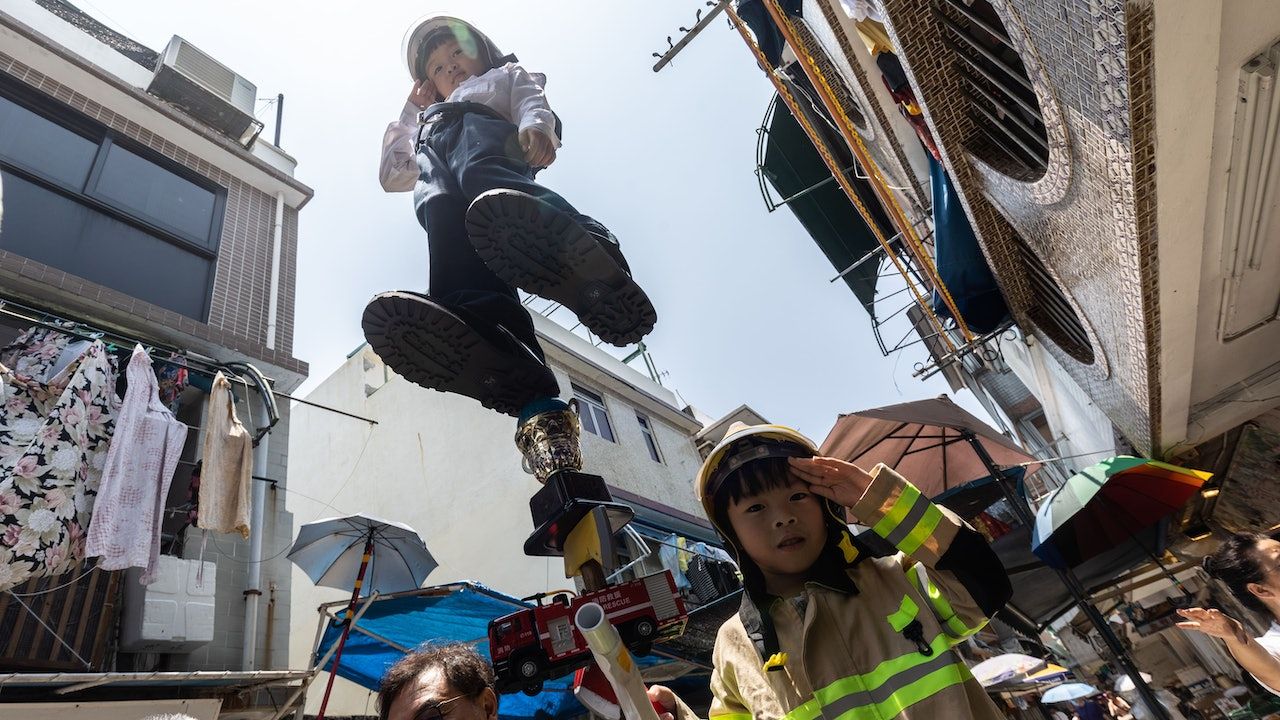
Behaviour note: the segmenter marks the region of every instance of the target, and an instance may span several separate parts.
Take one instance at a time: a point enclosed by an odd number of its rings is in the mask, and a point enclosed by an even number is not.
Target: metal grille
[[[180,41],[174,59],[174,67],[203,84],[211,90],[230,102],[235,92],[235,74],[216,60],[186,41]]]
[[[1031,295],[1028,314],[1037,327],[1063,350],[1081,363],[1092,364],[1095,360],[1091,342],[1079,316],[1068,299],[1039,256],[1019,237],[1015,237],[1025,272]]]
[[[964,81],[960,91],[967,104],[966,114],[974,128],[965,142],[966,146],[985,161],[1012,176],[1029,181],[1041,178],[1047,169],[1049,146],[1043,116],[1031,82],[1020,57],[998,15],[987,0],[934,0],[931,8],[941,28],[943,41],[955,59],[955,69]]]
[[[645,585],[650,597],[656,617],[660,620],[664,620],[678,614],[678,607],[672,595],[665,572],[649,576],[645,581]]]

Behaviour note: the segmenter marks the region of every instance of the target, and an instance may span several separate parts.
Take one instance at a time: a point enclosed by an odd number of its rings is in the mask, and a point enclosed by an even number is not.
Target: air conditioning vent
[[[1004,173],[1025,181],[1033,181],[1043,176],[1048,166],[1049,144],[1042,111],[1021,58],[998,14],[987,0],[935,0],[930,6],[942,32],[943,42],[955,61],[954,66],[964,81],[960,94],[964,98],[968,117],[975,130],[965,143],[968,148],[986,162]]]
[[[180,37],[174,36],[161,55],[148,92],[174,105],[195,119],[215,129],[246,147],[250,146],[264,125],[252,115],[257,93],[256,86]]]
[[[1095,363],[1095,354],[1087,332],[1074,306],[1044,263],[1022,238],[1014,237],[1030,289],[1030,301],[1027,311],[1030,318],[1039,330],[1075,360],[1087,365]]]

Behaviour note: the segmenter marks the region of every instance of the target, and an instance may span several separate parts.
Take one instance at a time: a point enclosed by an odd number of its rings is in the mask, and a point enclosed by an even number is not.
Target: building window
[[[179,165],[133,143],[65,105],[12,81],[0,81],[0,179],[4,194],[4,216],[0,231],[0,248],[203,322],[207,320],[226,197],[225,189]]]
[[[573,383],[572,388],[575,398],[579,404],[579,412],[583,428],[589,432],[612,442],[616,441],[602,396]]]
[[[648,418],[638,412],[636,417],[644,438],[651,457],[655,462],[661,463],[662,461],[654,432],[651,423]]]

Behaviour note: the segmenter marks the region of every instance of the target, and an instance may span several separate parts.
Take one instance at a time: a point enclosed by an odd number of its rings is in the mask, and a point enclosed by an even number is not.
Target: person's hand
[[[661,707],[664,711],[659,714],[659,720],[674,720],[674,714],[677,704],[677,700],[675,694],[667,687],[660,685],[653,685],[648,688],[647,692],[650,702],[657,707]]]
[[[805,482],[814,494],[833,501],[844,507],[850,507],[860,500],[872,481],[872,477],[858,466],[835,458],[825,457],[790,458],[789,465],[796,477]]]
[[[433,85],[427,81],[423,80],[414,82],[410,93],[408,97],[408,102],[422,109],[424,109],[435,102],[435,90]]]
[[[1178,622],[1177,626],[1184,629],[1195,630],[1211,636],[1243,643],[1247,642],[1248,638],[1241,623],[1233,618],[1215,609],[1193,608],[1188,608],[1175,611],[1187,620],[1183,622]]]
[[[536,128],[530,127],[519,131],[519,141],[527,163],[533,168],[545,168],[550,166],[556,158],[556,149],[551,138]]]

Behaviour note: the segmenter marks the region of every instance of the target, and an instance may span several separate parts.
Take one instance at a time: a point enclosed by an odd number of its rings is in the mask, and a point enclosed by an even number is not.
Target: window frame
[[[652,460],[660,464],[665,464],[663,458],[660,448],[658,444],[652,420],[638,409],[635,413],[638,424],[645,439]]]
[[[603,394],[586,388],[580,383],[571,381],[571,389],[575,398],[579,403],[579,414],[582,415],[584,410],[591,413],[589,417],[590,425],[583,424],[584,429],[606,441],[617,443],[617,434],[610,419],[608,408],[605,403]],[[607,437],[598,432],[599,423],[596,414],[597,410],[603,414],[604,426],[608,429],[609,436]]]
[[[89,171],[80,188],[46,175],[38,168],[0,156],[0,168],[40,187],[139,230],[208,262],[210,270],[198,322],[207,322],[210,313],[226,212],[228,188],[91,118],[80,110],[28,86],[16,79],[0,72],[0,96],[44,120],[98,144]],[[96,192],[96,186],[110,150],[115,144],[148,162],[212,193],[214,204],[207,242],[136,209],[130,208]]]

